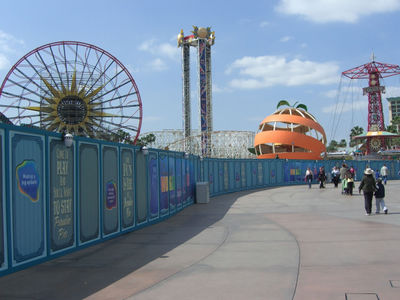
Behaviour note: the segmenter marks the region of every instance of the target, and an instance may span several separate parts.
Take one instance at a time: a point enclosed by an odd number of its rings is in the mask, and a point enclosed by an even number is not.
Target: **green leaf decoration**
[[[306,111],[308,111],[308,109],[306,105],[302,104],[298,104],[296,107],[297,108],[301,108],[305,110]]]
[[[280,106],[287,105],[285,106],[290,106],[290,103],[288,101],[284,100],[280,100],[277,105],[277,110]]]

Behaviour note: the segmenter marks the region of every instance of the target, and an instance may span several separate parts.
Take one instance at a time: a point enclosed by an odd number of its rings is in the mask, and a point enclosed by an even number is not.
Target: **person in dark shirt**
[[[371,168],[367,168],[364,172],[364,175],[360,183],[359,190],[360,194],[362,189],[363,190],[364,198],[364,203],[367,217],[371,215],[372,203],[372,201],[373,195],[376,190],[376,183],[373,175],[373,171]]]
[[[378,214],[380,213],[380,209],[381,207],[383,211],[386,215],[388,213],[388,209],[385,204],[384,197],[385,199],[385,188],[383,184],[382,183],[382,178],[378,178],[377,181],[376,189],[375,193],[376,205],[376,214]]]
[[[318,179],[320,183],[319,189],[320,188],[325,188],[325,186],[326,176],[324,167],[320,167],[320,169],[318,175]]]

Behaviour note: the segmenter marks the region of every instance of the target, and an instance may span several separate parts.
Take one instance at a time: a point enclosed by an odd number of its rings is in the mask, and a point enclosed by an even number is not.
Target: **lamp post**
[[[64,142],[65,147],[67,147],[68,148],[72,146],[73,142],[73,135],[69,133],[66,133],[65,135],[64,133],[62,138]]]
[[[143,154],[145,156],[147,156],[149,153],[149,151],[147,147],[146,146],[142,146],[141,145],[140,150]]]

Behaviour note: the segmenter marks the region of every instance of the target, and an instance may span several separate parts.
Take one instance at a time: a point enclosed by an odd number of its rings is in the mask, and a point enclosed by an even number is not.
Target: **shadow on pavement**
[[[158,258],[166,258],[166,253],[189,240],[224,217],[228,210],[238,198],[255,191],[249,191],[224,195],[211,199],[209,204],[195,204],[186,208],[170,218],[162,222],[118,237],[108,241],[58,258],[0,278],[0,299],[82,299],[106,287],[154,260]]]

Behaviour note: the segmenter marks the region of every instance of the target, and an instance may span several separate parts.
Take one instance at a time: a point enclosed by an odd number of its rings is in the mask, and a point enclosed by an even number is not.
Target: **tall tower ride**
[[[381,94],[385,92],[385,87],[380,85],[380,79],[383,78],[398,75],[400,74],[400,67],[397,65],[376,62],[373,54],[372,57],[372,61],[368,63],[346,71],[342,72],[342,75],[352,79],[368,79],[368,87],[363,88],[363,95],[368,95],[368,132],[373,131],[381,131],[385,130],[383,110],[382,107],[382,99]],[[366,146],[368,154],[378,152],[381,148],[385,148],[385,141],[383,137],[378,137],[373,135],[367,138],[367,144]]]
[[[182,53],[183,107],[183,124],[185,143],[184,145],[185,151],[190,151],[191,122],[190,95],[190,47],[196,47],[198,59],[198,81],[200,113],[201,147],[202,157],[209,157],[211,153],[211,133],[213,129],[212,118],[212,91],[211,68],[211,47],[214,43],[215,37],[215,32],[211,32],[210,26],[206,28],[193,26],[193,35],[185,36],[182,29],[178,36],[178,47],[182,47]]]

